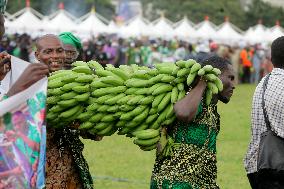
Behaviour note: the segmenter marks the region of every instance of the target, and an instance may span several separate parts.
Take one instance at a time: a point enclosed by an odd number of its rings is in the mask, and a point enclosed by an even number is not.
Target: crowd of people
[[[96,60],[103,65],[110,64],[117,66],[125,64],[129,65],[134,64],[142,65],[151,67],[157,63],[170,62],[174,62],[180,60],[195,59],[200,63],[204,58],[215,55],[228,59],[233,65],[234,69],[237,73],[237,77],[236,81],[239,83],[258,83],[262,77],[272,71],[272,64],[270,60],[270,52],[268,47],[262,44],[249,45],[240,42],[238,45],[230,45],[218,44],[212,40],[204,41],[196,43],[192,43],[176,40],[165,40],[159,39],[155,40],[151,40],[147,38],[137,39],[123,39],[116,36],[109,36],[101,35],[88,40],[86,39],[82,40],[82,48],[80,49],[79,56],[81,60],[85,61]],[[25,34],[20,35],[14,34],[16,35],[5,36],[1,42],[0,47],[0,52],[5,51],[10,54],[32,63],[37,61],[34,54],[35,50],[35,43],[36,39],[32,39],[29,35]]]

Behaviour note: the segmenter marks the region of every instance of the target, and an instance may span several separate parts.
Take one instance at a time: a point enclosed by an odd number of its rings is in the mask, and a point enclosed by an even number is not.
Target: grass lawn
[[[95,181],[95,189],[145,189],[149,188],[150,177],[155,157],[155,152],[145,152],[140,150],[137,146],[132,143],[132,139],[121,136],[115,135],[110,137],[105,137],[101,142],[95,142],[88,140],[84,140],[85,145],[84,154],[89,164],[90,169]],[[249,184],[247,180],[242,161],[247,148],[250,136],[250,116],[252,96],[256,85],[238,85],[230,103],[226,105],[219,103],[219,112],[221,116],[221,129],[217,142],[218,146],[217,150],[218,156],[218,183],[222,189],[249,189]]]

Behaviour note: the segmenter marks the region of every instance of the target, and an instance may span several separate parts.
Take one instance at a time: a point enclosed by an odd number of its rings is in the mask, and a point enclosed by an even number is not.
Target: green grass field
[[[150,177],[155,157],[155,152],[145,152],[140,150],[137,146],[133,144],[131,139],[121,136],[114,135],[110,137],[105,137],[101,142],[95,142],[88,140],[84,140],[85,145],[84,154],[89,164],[91,174],[94,176],[95,186],[96,189],[145,189],[149,188]],[[222,189],[249,189],[249,185],[243,165],[243,158],[246,152],[250,137],[250,116],[252,96],[256,85],[238,85],[230,103],[225,105],[226,104],[219,103],[219,112],[221,116],[221,130],[217,140],[218,174],[218,183]]]

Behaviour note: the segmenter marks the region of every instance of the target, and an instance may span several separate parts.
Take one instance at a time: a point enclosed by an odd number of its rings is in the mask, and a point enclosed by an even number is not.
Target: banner
[[[46,139],[46,135],[45,114],[46,108],[47,78],[41,80],[26,90],[20,93],[0,102],[0,189],[29,189],[38,188],[36,189],[44,188],[45,184],[45,161]]]

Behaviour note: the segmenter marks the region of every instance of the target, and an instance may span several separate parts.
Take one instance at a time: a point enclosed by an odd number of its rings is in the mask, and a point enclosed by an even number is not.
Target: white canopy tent
[[[217,29],[217,33],[216,40],[222,43],[229,44],[233,42],[237,42],[241,40],[242,38],[242,34],[243,32],[237,27],[231,23],[227,20],[222,24],[220,25],[218,31]]]
[[[22,34],[23,33],[28,33],[33,35],[34,36],[40,29],[42,15],[33,9],[29,7],[27,7],[17,12],[13,15],[12,16],[13,20],[9,23],[6,23],[8,28],[9,28],[8,31],[10,31],[13,33],[17,32],[18,33]]]
[[[108,28],[106,24],[104,24],[109,22],[102,16],[96,13],[94,9],[91,12],[85,15],[79,19],[79,24],[76,30],[77,32],[78,33],[91,34],[95,35],[100,33],[104,33],[108,32]]]
[[[134,37],[149,36],[151,33],[149,26],[148,28],[149,21],[142,17],[142,15],[139,15],[130,20],[129,21],[123,28],[121,32],[120,31],[121,36],[126,37]]]
[[[275,26],[269,29],[269,33],[270,33],[268,36],[268,41],[271,42],[275,40],[277,38],[284,35],[283,28],[281,26],[277,25],[275,25]]]
[[[212,39],[216,39],[217,34],[216,31],[216,27],[217,29],[216,25],[215,25],[206,18],[203,22],[199,23],[196,27],[196,38],[199,39],[205,40]]]
[[[15,30],[14,32],[11,26],[12,22],[11,23],[12,19],[12,15],[7,12],[6,11],[4,15],[5,19],[5,31],[7,34],[11,34],[15,32]]]
[[[55,34],[55,32],[51,27],[50,20],[48,16],[44,16],[41,21],[40,31],[44,34],[49,33],[51,33]]]
[[[73,20],[76,20],[72,15],[63,9],[61,9],[57,11],[57,12],[50,16],[50,22],[49,20],[50,30],[51,30],[56,33],[66,32],[67,31],[72,32],[76,32],[77,26]]]
[[[265,26],[260,23],[255,26],[248,29],[244,36],[244,40],[250,43],[250,44],[254,44],[259,43],[268,42],[268,37],[266,36],[270,35],[269,31]]]
[[[119,33],[120,29],[120,27],[112,20],[111,20],[108,25],[107,28],[108,26],[108,33],[111,34],[115,34]]]
[[[154,37],[171,38],[174,36],[174,30],[172,26],[173,26],[173,23],[167,19],[162,15],[161,17],[153,22],[152,21],[153,26],[149,28],[149,29]]]
[[[196,34],[196,30],[194,28],[194,24],[185,16],[183,19],[175,24],[174,35],[178,37],[180,39],[187,40],[191,40],[195,38]]]

